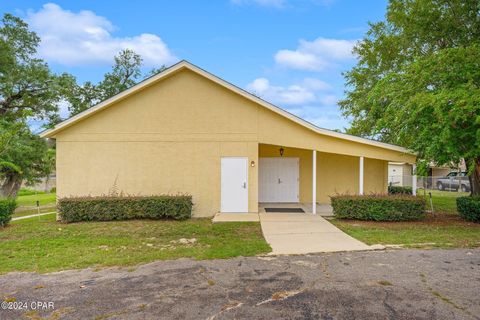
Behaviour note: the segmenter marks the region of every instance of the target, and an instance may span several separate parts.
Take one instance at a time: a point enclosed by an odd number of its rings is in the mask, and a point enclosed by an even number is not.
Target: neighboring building
[[[212,216],[218,212],[258,212],[259,202],[280,202],[329,203],[329,196],[338,193],[359,193],[386,192],[388,183],[388,161],[415,163],[415,155],[400,147],[319,128],[183,60],[159,74],[150,78],[98,105],[65,121],[42,133],[43,137],[55,138],[57,151],[57,193],[59,197],[108,194],[113,185],[123,193],[139,195],[188,193],[193,196],[194,216]]]
[[[412,169],[413,171],[412,164],[392,162],[388,164],[388,184],[394,186],[412,186]]]

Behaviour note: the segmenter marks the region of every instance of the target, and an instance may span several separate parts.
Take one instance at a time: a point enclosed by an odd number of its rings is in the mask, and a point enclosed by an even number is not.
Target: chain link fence
[[[426,191],[431,190],[435,190],[449,192],[470,192],[471,187],[470,182],[468,176],[464,173],[452,172],[444,176],[425,176],[427,177],[419,176],[416,177],[417,181],[417,190],[422,189]],[[395,186],[412,187],[413,183],[413,175],[390,175],[388,178],[388,184],[391,186]]]

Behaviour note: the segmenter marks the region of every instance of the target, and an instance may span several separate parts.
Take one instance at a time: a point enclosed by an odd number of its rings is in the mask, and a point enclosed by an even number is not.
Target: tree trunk
[[[0,196],[7,197],[16,197],[17,194],[20,188],[22,183],[22,179],[20,175],[16,174],[8,174],[3,181],[0,187]]]
[[[474,196],[480,196],[480,157],[476,157],[474,161],[475,168],[470,176],[470,185],[471,195]]]

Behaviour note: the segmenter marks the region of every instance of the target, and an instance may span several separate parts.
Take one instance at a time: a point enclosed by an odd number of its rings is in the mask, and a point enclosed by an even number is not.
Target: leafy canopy
[[[131,87],[144,77],[155,74],[164,70],[166,66],[162,66],[158,69],[154,69],[145,75],[143,75],[141,70],[143,61],[140,55],[129,49],[124,49],[118,55],[114,57],[114,64],[111,71],[105,74],[103,80],[96,85],[89,81],[82,84],[77,84],[76,79],[71,77],[69,83],[69,92],[67,95],[67,100],[70,104],[69,109],[72,116],[81,112]]]
[[[480,2],[476,0],[390,0],[385,21],[370,24],[370,29],[363,40],[358,43],[354,50],[359,59],[357,65],[345,74],[347,85],[346,98],[340,102],[343,113],[352,119],[351,133],[405,146],[417,152],[425,164],[433,160],[438,164],[455,164],[462,158],[466,159],[473,177],[480,171]]]
[[[14,121],[28,116],[38,119],[46,119],[58,112],[58,103],[61,99],[66,75],[57,76],[52,73],[46,63],[35,56],[40,39],[34,32],[28,30],[28,25],[19,18],[7,13],[1,21],[0,30],[0,117]]]

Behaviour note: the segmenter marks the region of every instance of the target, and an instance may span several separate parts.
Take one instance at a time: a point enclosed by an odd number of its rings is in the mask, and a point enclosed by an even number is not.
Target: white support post
[[[313,150],[312,155],[312,214],[316,214],[316,170],[317,166],[316,161],[316,150]]]
[[[363,195],[364,193],[364,158],[362,155],[359,159],[359,195]]]
[[[416,164],[412,164],[412,195],[416,196],[417,192],[417,181],[416,168]]]

